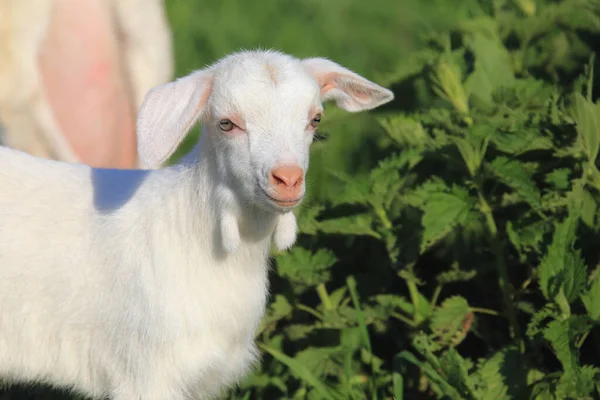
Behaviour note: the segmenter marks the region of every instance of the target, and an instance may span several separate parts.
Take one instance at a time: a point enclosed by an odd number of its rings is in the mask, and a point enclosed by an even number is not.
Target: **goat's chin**
[[[292,205],[286,206],[279,205],[275,203],[276,204],[271,204],[271,209],[275,212],[281,214],[285,214],[292,211],[298,207],[301,203],[303,199],[300,199]]]
[[[256,194],[255,192],[254,201],[257,207],[265,211],[277,214],[284,214],[289,212],[293,210],[299,206],[302,202],[304,195],[295,201],[287,202],[280,202],[273,198],[263,191],[259,190]]]

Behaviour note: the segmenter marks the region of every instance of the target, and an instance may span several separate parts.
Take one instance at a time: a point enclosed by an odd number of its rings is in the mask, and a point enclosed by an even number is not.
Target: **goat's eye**
[[[219,126],[222,131],[230,131],[233,129],[234,125],[231,120],[226,119],[224,119],[219,121]]]
[[[321,120],[321,114],[317,114],[312,120],[310,123],[310,125],[314,128],[315,128],[320,124]]]

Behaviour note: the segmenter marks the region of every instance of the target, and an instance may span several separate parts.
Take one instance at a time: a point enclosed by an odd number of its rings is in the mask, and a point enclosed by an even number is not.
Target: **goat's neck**
[[[191,151],[197,155],[190,154],[184,158],[184,168],[189,168],[187,172],[195,175],[192,181],[198,183],[193,189],[198,199],[199,216],[204,222],[211,221],[209,225],[218,230],[222,229],[223,218],[229,218],[235,223],[238,234],[239,232],[240,245],[248,244],[253,246],[259,243],[263,243],[268,246],[270,242],[277,220],[278,214],[264,210],[238,198],[234,188],[219,175],[215,155],[215,150],[212,144],[208,133],[203,131],[197,148]],[[223,232],[218,236],[222,242],[229,240],[223,237]]]

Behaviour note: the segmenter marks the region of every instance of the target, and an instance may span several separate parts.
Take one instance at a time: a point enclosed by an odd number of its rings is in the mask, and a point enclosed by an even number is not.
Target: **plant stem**
[[[439,285],[435,288],[430,304],[433,309],[436,306],[437,302],[438,299],[442,289],[442,285]]]
[[[406,282],[409,290],[414,309],[413,320],[416,326],[421,323],[423,319],[420,313],[420,299],[418,290],[417,286],[415,282],[407,278]]]
[[[409,318],[399,313],[395,312],[394,312],[390,314],[392,315],[391,316],[414,328],[416,327],[416,324]]]
[[[470,310],[476,313],[485,314],[489,315],[498,316],[500,315],[497,311],[489,309],[482,308],[476,307],[470,307]]]
[[[593,84],[594,72],[595,54],[593,51],[589,59],[589,76],[586,89],[586,96],[587,100],[591,102],[592,100],[592,94]]]
[[[312,308],[302,304],[298,304],[297,307],[297,308],[310,314],[314,316],[318,319],[322,321],[324,320],[324,316],[316,310],[312,309]]]
[[[384,208],[378,205],[373,207],[374,211],[386,229],[391,230],[393,227],[393,225],[389,219],[386,212]]]
[[[576,344],[576,346],[578,349],[581,348],[581,347],[587,338],[590,332],[591,331],[586,331],[588,332],[583,333],[581,337],[579,339]]]
[[[325,287],[324,283],[322,283],[317,286],[316,290],[319,297],[323,305],[325,310],[329,310],[333,309],[326,287]]]
[[[530,277],[526,279],[522,285],[520,290],[522,291],[528,288],[531,283],[533,279],[533,276],[530,276]]]
[[[498,230],[492,213],[491,208],[485,199],[480,190],[478,190],[479,201],[481,210],[485,217],[487,225],[491,235],[491,244],[496,260],[496,265],[500,288],[502,292],[506,315],[509,321],[511,337],[517,341],[521,353],[525,352],[525,345],[520,333],[520,329],[512,302],[514,288],[512,286],[509,280],[508,272],[501,243],[498,237]]]

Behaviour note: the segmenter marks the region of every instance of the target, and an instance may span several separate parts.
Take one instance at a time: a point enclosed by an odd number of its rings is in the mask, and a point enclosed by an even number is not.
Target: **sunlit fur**
[[[275,52],[260,51],[236,53],[205,69],[150,91],[138,118],[140,157],[149,170],[100,170],[80,165],[39,159],[11,149],[0,148],[0,377],[9,381],[39,381],[74,389],[97,398],[108,396],[116,400],[149,399],[210,399],[242,378],[257,359],[254,337],[265,309],[268,290],[267,272],[269,251],[273,236],[277,247],[286,248],[295,242],[296,222],[292,212],[270,202],[259,188],[268,191],[268,172],[281,163],[296,163],[306,170],[312,133],[308,128],[311,108],[318,107],[323,98],[334,98],[342,108],[352,111],[372,108],[391,100],[392,93],[325,59],[300,60]],[[177,165],[159,169],[198,117],[204,122],[200,144]],[[246,130],[229,134],[218,129],[218,119],[233,112],[243,120]],[[325,74],[339,93],[336,97],[322,89]]]

